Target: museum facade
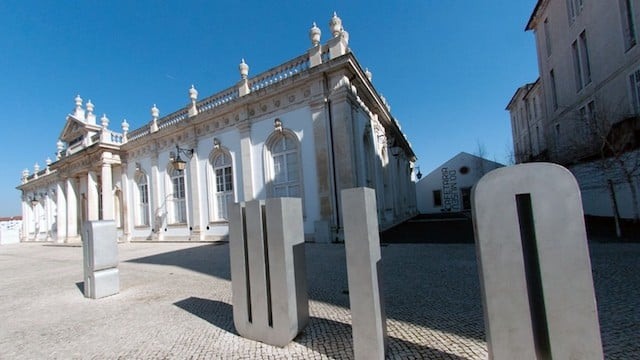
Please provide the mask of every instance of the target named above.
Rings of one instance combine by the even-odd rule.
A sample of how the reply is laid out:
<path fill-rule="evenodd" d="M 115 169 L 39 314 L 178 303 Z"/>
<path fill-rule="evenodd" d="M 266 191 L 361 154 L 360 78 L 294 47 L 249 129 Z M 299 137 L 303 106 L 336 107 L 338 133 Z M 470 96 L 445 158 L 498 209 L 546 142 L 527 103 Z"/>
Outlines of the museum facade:
<path fill-rule="evenodd" d="M 328 242 L 342 239 L 340 190 L 354 187 L 369 187 L 376 190 L 379 223 L 382 230 L 416 214 L 415 188 L 412 177 L 415 154 L 385 100 L 372 85 L 370 72 L 361 67 L 348 46 L 349 37 L 335 13 L 330 23 L 331 39 L 321 45 L 320 30 L 314 24 L 309 33 L 312 47 L 304 54 L 254 77 L 249 77 L 249 67 L 243 59 L 239 66 L 240 80 L 231 87 L 199 101 L 195 87 L 189 90 L 189 105 L 161 118 L 159 108 L 153 105 L 149 123 L 130 132 L 128 122 L 122 121 L 120 132 L 110 129 L 108 117 L 96 118 L 93 104 L 76 97 L 74 110 L 68 116 L 58 141 L 56 161 L 47 161 L 46 167 L 23 171 L 21 182 L 23 225 L 21 241 L 78 242 L 84 221 L 116 220 L 120 241 L 169 240 L 213 241 L 226 238 L 228 232 L 227 207 L 230 203 L 275 197 L 302 197 L 305 238 L 309 241 Z"/>

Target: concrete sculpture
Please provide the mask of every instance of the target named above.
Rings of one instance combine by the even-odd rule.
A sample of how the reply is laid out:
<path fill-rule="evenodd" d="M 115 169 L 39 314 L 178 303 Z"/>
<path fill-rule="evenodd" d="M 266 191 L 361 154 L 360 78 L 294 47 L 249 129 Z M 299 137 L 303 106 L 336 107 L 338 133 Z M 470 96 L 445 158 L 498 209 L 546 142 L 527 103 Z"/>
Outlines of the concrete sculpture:
<path fill-rule="evenodd" d="M 83 246 L 84 272 L 84 293 L 85 297 L 96 299 L 116 294 L 119 292 L 118 250 L 117 243 L 116 223 L 112 220 L 103 220 L 99 221 L 86 221 L 82 232 Z"/>
<path fill-rule="evenodd" d="M 495 359 L 602 359 L 603 355 L 580 193 L 576 180 L 568 170 L 558 165 L 545 163 L 532 163 L 494 170 L 483 177 L 477 184 L 472 197 L 476 242 L 485 318 L 489 357 Z"/>
<path fill-rule="evenodd" d="M 380 280 L 381 253 L 379 239 L 375 190 L 368 188 L 343 189 L 341 193 L 348 278 L 349 298 L 351 306 L 354 353 L 356 359 L 385 359 L 387 334 L 386 327 L 386 318 Z"/>
<path fill-rule="evenodd" d="M 309 318 L 304 246 L 304 236 L 301 198 L 275 198 L 264 201 L 255 200 L 244 203 L 229 205 L 229 229 L 233 311 L 234 323 L 237 331 L 243 337 L 282 347 L 288 344 L 307 324 Z"/>

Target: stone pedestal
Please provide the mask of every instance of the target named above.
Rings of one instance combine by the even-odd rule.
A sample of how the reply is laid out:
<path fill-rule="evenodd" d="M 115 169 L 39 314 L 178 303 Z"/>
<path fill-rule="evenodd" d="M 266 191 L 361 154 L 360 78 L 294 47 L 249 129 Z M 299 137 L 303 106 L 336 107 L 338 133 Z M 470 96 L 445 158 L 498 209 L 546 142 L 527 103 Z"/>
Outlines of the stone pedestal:
<path fill-rule="evenodd" d="M 341 193 L 348 277 L 349 295 L 352 317 L 354 353 L 356 359 L 368 360 L 385 358 L 387 334 L 386 329 L 386 318 L 380 281 L 381 254 L 379 240 L 375 190 L 368 188 L 343 189 Z"/>
<path fill-rule="evenodd" d="M 490 359 L 602 359 L 603 355 L 580 193 L 576 180 L 568 170 L 560 166 L 546 163 L 532 163 L 494 170 L 483 177 L 476 186 L 472 195 L 475 233 L 489 354 Z"/>
<path fill-rule="evenodd" d="M 229 206 L 229 231 L 233 310 L 234 322 L 237 331 L 243 337 L 282 347 L 288 344 L 307 324 L 309 319 L 304 246 L 304 236 L 301 199 L 296 198 L 276 198 L 263 201 L 255 200 Z"/>
<path fill-rule="evenodd" d="M 115 221 L 111 220 L 103 220 L 101 221 L 89 221 L 84 224 L 82 236 L 83 240 L 84 276 L 84 293 L 85 297 L 96 299 L 116 294 L 119 292 L 119 282 L 117 236 Z"/>

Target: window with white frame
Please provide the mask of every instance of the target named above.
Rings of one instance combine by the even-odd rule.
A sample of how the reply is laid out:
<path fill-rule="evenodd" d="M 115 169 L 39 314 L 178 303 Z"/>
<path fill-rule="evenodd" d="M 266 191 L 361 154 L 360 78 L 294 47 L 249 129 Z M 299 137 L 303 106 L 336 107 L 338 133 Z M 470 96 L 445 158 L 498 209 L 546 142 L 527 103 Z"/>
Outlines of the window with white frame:
<path fill-rule="evenodd" d="M 572 51 L 574 67 L 574 71 L 577 91 L 579 91 L 591 82 L 591 72 L 589 54 L 586 32 L 582 31 L 578 38 L 572 44 Z"/>
<path fill-rule="evenodd" d="M 635 46 L 637 41 L 636 36 L 635 28 L 633 19 L 633 15 L 632 0 L 619 0 L 619 4 L 621 13 L 621 18 L 625 49 L 628 50 L 634 46 Z"/>
<path fill-rule="evenodd" d="M 572 54 L 574 66 L 574 73 L 576 85 L 576 91 L 580 91 L 583 87 L 582 74 L 582 68 L 580 59 L 580 55 L 578 47 L 578 43 L 577 40 L 572 43 L 571 49 L 572 47 Z"/>
<path fill-rule="evenodd" d="M 227 208 L 229 204 L 233 203 L 234 199 L 233 172 L 231 155 L 223 151 L 218 151 L 211 157 L 211 163 L 213 170 L 213 183 L 212 185 L 214 192 L 213 199 L 214 203 L 210 205 L 213 209 L 214 221 L 228 220 L 228 213 Z"/>
<path fill-rule="evenodd" d="M 136 173 L 136 181 L 138 192 L 138 212 L 137 221 L 136 225 L 141 226 L 147 226 L 150 224 L 149 207 L 149 191 L 148 180 L 147 176 L 144 172 L 140 171 Z"/>
<path fill-rule="evenodd" d="M 186 200 L 185 181 L 184 172 L 176 169 L 171 169 L 170 178 L 171 176 L 172 190 L 172 204 L 173 206 L 172 211 L 172 224 L 182 224 L 187 222 L 186 205 Z"/>
<path fill-rule="evenodd" d="M 300 176 L 299 147 L 298 141 L 294 134 L 284 132 L 280 134 L 274 134 L 274 137 L 268 143 L 268 149 L 270 154 L 272 175 L 271 173 L 271 195 L 274 197 L 302 197 Z"/>

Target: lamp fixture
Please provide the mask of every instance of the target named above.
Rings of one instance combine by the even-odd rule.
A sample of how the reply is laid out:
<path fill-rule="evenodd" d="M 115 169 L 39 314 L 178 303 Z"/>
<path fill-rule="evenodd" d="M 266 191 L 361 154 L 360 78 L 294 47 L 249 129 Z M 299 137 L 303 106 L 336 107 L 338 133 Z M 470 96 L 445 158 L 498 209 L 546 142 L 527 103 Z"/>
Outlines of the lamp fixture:
<path fill-rule="evenodd" d="M 172 164 L 175 169 L 179 171 L 184 171 L 186 167 L 186 161 L 181 158 L 180 155 L 181 154 L 190 159 L 192 156 L 194 151 L 193 149 L 189 149 L 181 148 L 177 145 L 176 146 L 176 150 L 175 157 L 172 161 Z"/>
<path fill-rule="evenodd" d="M 33 195 L 33 196 L 28 198 L 32 206 L 33 207 L 34 207 L 39 203 L 38 196 L 35 192 Z"/>
<path fill-rule="evenodd" d="M 422 173 L 420 171 L 420 167 L 419 166 L 415 167 L 415 168 L 417 172 L 416 173 L 416 177 L 419 181 L 422 177 Z"/>

